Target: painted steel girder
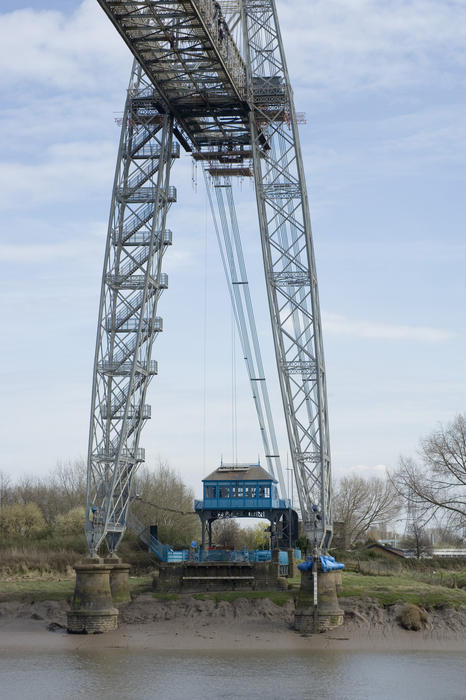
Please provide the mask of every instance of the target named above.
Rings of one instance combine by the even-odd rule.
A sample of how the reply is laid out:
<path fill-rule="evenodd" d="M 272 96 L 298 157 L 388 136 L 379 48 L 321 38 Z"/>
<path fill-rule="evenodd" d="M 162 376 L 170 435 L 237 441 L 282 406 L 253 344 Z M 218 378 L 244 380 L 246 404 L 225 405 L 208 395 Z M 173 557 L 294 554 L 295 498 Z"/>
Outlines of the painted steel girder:
<path fill-rule="evenodd" d="M 274 0 L 244 0 L 242 17 L 248 81 L 252 88 L 253 109 L 250 121 L 252 138 L 254 173 L 267 289 L 279 379 L 302 518 L 307 536 L 321 548 L 329 547 L 332 532 L 330 460 L 324 361 L 318 292 L 308 202 L 294 106 Z M 270 97 L 274 95 L 275 104 L 271 106 Z"/>
<path fill-rule="evenodd" d="M 142 428 L 151 415 L 151 408 L 146 402 L 146 392 L 151 379 L 157 372 L 157 365 L 151 358 L 153 341 L 163 327 L 161 319 L 156 315 L 159 298 L 168 283 L 167 277 L 161 270 L 163 254 L 171 240 L 171 233 L 165 227 L 167 210 L 176 197 L 169 183 L 171 165 L 180 152 L 173 143 L 173 119 L 168 115 L 160 115 L 156 107 L 157 95 L 139 66 L 134 64 L 123 120 L 113 193 L 103 275 L 95 359 L 89 444 L 86 533 L 91 554 L 95 553 L 105 538 L 110 552 L 117 548 L 125 529 L 133 476 L 138 465 L 145 457 L 144 450 L 138 446 Z M 145 119 L 140 119 L 142 106 Z"/>
<path fill-rule="evenodd" d="M 133 1 L 97 0 L 104 10 L 159 93 L 159 107 L 161 112 L 172 113 L 186 140 L 196 149 L 235 139 L 249 142 L 248 115 L 249 109 L 245 89 L 245 66 L 217 3 L 212 0 L 147 0 Z"/>

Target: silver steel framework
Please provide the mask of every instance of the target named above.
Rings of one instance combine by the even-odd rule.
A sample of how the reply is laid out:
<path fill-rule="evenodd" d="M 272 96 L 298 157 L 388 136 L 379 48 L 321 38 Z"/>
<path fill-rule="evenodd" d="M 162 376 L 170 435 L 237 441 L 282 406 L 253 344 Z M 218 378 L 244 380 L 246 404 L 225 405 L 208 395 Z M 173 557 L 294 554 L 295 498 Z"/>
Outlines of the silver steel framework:
<path fill-rule="evenodd" d="M 158 299 L 167 282 L 161 270 L 162 254 L 172 235 L 165 230 L 166 213 L 176 194 L 169 187 L 169 170 L 177 151 L 171 135 L 205 167 L 214 184 L 223 243 L 218 236 L 248 369 L 269 465 L 281 473 L 272 422 L 268 422 L 268 395 L 262 391 L 259 401 L 256 384 L 263 382 L 263 369 L 253 316 L 230 183 L 235 176 L 254 177 L 266 281 L 277 367 L 300 507 L 306 534 L 320 550 L 329 547 L 332 531 L 330 457 L 321 323 L 308 202 L 294 105 L 274 0 L 98 0 L 138 61 L 133 71 L 124 118 L 113 197 L 99 319 L 89 447 L 89 478 L 87 531 L 90 551 L 94 553 L 104 538 L 111 552 L 117 548 L 124 531 L 134 468 L 144 458 L 138 443 L 141 429 L 151 412 L 144 400 L 149 380 L 157 370 L 151 358 L 152 341 L 163 325 L 156 315 Z M 233 38 L 239 28 L 242 35 L 238 45 Z"/>
<path fill-rule="evenodd" d="M 247 81 L 253 108 L 250 113 L 254 174 L 265 274 L 277 365 L 292 460 L 305 533 L 314 540 L 318 548 L 328 548 L 332 533 L 330 457 L 323 347 L 316 272 L 307 193 L 294 104 L 274 0 L 243 0 L 243 39 L 247 70 Z"/>
<path fill-rule="evenodd" d="M 165 228 L 167 211 L 176 198 L 176 190 L 169 186 L 170 169 L 174 159 L 179 156 L 179 144 L 173 142 L 173 120 L 170 114 L 161 115 L 157 107 L 158 95 L 135 61 L 132 72 L 123 118 L 108 231 L 101 293 L 95 358 L 88 460 L 88 477 L 86 531 L 90 553 L 94 554 L 105 537 L 110 552 L 117 548 L 125 529 L 133 474 L 137 464 L 144 460 L 144 451 L 139 445 L 140 433 L 145 422 L 151 418 L 151 407 L 146 404 L 146 390 L 151 379 L 157 372 L 157 363 L 151 359 L 153 340 L 163 329 L 162 319 L 156 315 L 159 297 L 168 285 L 167 275 L 162 272 L 162 256 L 172 241 L 172 233 Z"/>

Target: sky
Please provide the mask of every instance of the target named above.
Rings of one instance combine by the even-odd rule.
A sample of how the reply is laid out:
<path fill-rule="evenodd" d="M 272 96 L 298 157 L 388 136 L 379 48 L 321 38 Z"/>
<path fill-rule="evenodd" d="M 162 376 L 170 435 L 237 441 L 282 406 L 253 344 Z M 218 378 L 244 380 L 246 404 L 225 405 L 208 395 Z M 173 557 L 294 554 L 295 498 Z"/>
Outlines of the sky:
<path fill-rule="evenodd" d="M 396 467 L 400 455 L 415 455 L 419 439 L 465 409 L 466 372 L 465 335 L 466 91 L 466 3 L 453 0 L 277 0 L 277 5 L 297 110 L 307 117 L 300 131 L 310 203 L 324 333 L 333 470 L 336 477 L 351 473 L 372 476 Z M 95 0 L 0 0 L 0 210 L 0 299 L 2 319 L 0 420 L 1 442 L 0 470 L 14 477 L 46 475 L 58 462 L 86 458 L 94 349 L 101 273 L 121 116 L 132 59 L 129 52 Z M 168 215 L 174 243 L 164 259 L 170 283 L 158 306 L 165 328 L 153 347 L 160 371 L 148 390 L 153 413 L 140 438 L 149 467 L 166 460 L 199 495 L 201 479 L 220 463 L 232 459 L 232 324 L 230 307 L 200 171 L 196 175 L 188 155 L 183 155 L 171 173 L 179 198 Z M 253 185 L 244 180 L 237 201 L 253 297 L 283 461 L 287 454 L 265 295 Z M 255 461 L 262 450 L 244 367 L 236 360 L 239 461 Z"/>

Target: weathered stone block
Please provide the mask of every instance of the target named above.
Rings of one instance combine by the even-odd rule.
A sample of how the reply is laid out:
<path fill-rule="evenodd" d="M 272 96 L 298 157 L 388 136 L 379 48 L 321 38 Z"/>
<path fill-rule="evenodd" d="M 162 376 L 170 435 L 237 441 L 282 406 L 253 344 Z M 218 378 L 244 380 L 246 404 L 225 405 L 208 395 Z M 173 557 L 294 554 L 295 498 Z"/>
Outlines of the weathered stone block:
<path fill-rule="evenodd" d="M 302 571 L 301 576 L 301 585 L 296 604 L 295 621 L 295 629 L 303 633 L 322 632 L 343 625 L 344 612 L 339 606 L 337 596 L 337 586 L 341 585 L 341 572 L 318 572 L 317 592 L 318 596 L 317 615 L 318 621 L 316 626 L 314 615 L 314 578 L 311 571 Z"/>
<path fill-rule="evenodd" d="M 71 633 L 99 633 L 116 629 L 118 625 L 118 611 L 113 605 L 110 586 L 110 578 L 111 566 L 104 563 L 102 559 L 97 557 L 85 559 L 75 566 L 76 576 L 75 589 L 71 609 L 67 614 L 67 630 Z"/>

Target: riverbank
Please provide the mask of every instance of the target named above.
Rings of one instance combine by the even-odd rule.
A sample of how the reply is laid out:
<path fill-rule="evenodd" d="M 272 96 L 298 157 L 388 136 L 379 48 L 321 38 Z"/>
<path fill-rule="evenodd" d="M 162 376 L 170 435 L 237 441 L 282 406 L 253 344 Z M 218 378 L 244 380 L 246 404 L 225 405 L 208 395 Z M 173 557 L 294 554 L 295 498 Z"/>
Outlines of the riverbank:
<path fill-rule="evenodd" d="M 138 650 L 201 650 L 246 651 L 326 649 L 333 650 L 370 651 L 406 650 L 415 651 L 466 651 L 466 606 L 459 609 L 447 608 L 428 612 L 423 628 L 418 631 L 403 630 L 399 622 L 401 604 L 381 608 L 377 603 L 346 598 L 339 601 L 345 610 L 345 624 L 341 627 L 319 635 L 303 636 L 293 630 L 294 601 L 290 599 L 281 606 L 266 598 L 249 600 L 240 597 L 230 602 L 210 599 L 200 600 L 190 595 L 181 595 L 175 600 L 160 600 L 149 594 L 135 596 L 131 603 L 120 606 L 120 630 L 102 635 L 70 635 L 66 633 L 66 619 L 67 601 L 6 602 L 0 604 L 0 650 L 31 650 L 40 651 L 124 648 Z"/>

